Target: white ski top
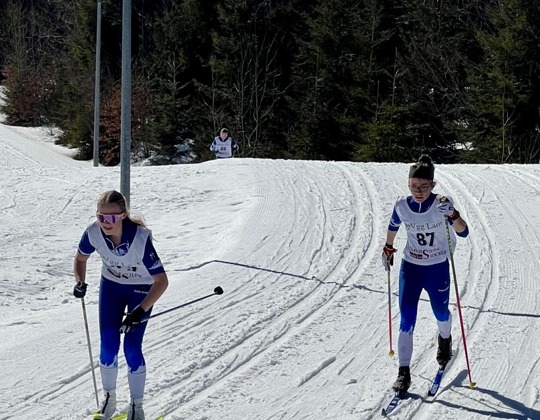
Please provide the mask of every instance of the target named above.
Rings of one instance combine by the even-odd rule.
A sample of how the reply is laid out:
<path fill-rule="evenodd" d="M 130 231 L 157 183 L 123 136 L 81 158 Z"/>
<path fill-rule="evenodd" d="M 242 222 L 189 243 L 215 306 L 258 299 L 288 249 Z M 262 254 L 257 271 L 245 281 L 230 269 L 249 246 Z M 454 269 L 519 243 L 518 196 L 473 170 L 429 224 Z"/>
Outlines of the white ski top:
<path fill-rule="evenodd" d="M 102 258 L 102 268 L 101 273 L 104 278 L 118 283 L 127 284 L 153 284 L 153 280 L 150 273 L 143 262 L 145 247 L 151 231 L 146 228 L 137 225 L 137 230 L 134 238 L 127 252 L 123 255 L 116 254 L 109 248 L 101 231 L 99 224 L 96 222 L 87 229 L 88 237 L 91 244 Z"/>
<path fill-rule="evenodd" d="M 400 197 L 396 203 L 394 209 L 403 223 L 405 224 L 407 232 L 407 243 L 403 255 L 403 259 L 414 264 L 425 266 L 437 264 L 443 262 L 449 258 L 449 250 L 446 229 L 446 221 L 443 215 L 438 211 L 437 206 L 440 202 L 440 196 L 437 196 L 430 208 L 426 211 L 422 213 L 413 212 L 410 208 L 407 202 L 407 197 Z M 449 228 L 450 236 L 453 250 L 455 250 L 456 242 L 456 237 L 453 228 Z M 451 202 L 451 198 L 447 197 Z"/>
<path fill-rule="evenodd" d="M 215 153 L 216 158 L 220 159 L 223 158 L 231 158 L 232 156 L 233 150 L 237 150 L 238 146 L 231 137 L 228 137 L 223 141 L 220 136 L 216 136 L 211 145 L 210 150 Z"/>

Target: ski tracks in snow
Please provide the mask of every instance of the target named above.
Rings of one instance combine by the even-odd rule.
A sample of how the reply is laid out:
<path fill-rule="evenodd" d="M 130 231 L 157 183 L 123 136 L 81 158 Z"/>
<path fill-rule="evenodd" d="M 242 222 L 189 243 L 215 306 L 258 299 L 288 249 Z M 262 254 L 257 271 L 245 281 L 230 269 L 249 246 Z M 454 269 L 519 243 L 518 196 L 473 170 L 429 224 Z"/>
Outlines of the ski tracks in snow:
<path fill-rule="evenodd" d="M 149 369 L 146 404 L 147 414 L 166 414 L 168 419 L 273 420 L 327 419 L 350 420 L 378 419 L 397 371 L 397 358 L 388 358 L 386 274 L 381 267 L 380 250 L 396 197 L 407 194 L 407 164 L 366 164 L 237 159 L 171 167 L 169 176 L 162 178 L 159 167 L 133 170 L 133 201 L 145 209 L 150 226 L 156 222 L 156 245 L 171 277 L 171 285 L 156 311 L 193 299 L 221 284 L 226 293 L 151 321 L 145 339 L 145 354 Z M 455 355 L 445 375 L 440 393 L 430 404 L 422 397 L 405 401 L 392 417 L 400 419 L 540 418 L 538 407 L 540 367 L 533 337 L 539 335 L 539 229 L 535 215 L 540 207 L 540 169 L 515 165 L 493 166 L 438 165 L 436 192 L 451 196 L 471 227 L 469 239 L 458 239 L 455 261 L 473 376 L 478 389 L 469 389 L 453 286 L 451 295 Z M 54 196 L 49 207 L 33 206 L 23 187 L 40 188 L 23 167 L 37 163 L 11 151 L 11 145 L 0 152 L 23 160 L 9 173 L 14 195 L 4 195 L 0 215 L 13 218 L 25 208 L 33 219 L 42 216 L 45 225 L 74 227 L 62 236 L 52 235 L 42 226 L 15 230 L 0 237 L 0 246 L 9 245 L 8 266 L 13 274 L 26 268 L 16 262 L 17 252 L 29 256 L 26 247 L 40 245 L 35 254 L 47 253 L 37 274 L 42 280 L 33 292 L 35 299 L 15 302 L 32 305 L 19 312 L 9 310 L 14 294 L 25 296 L 28 283 L 0 290 L 0 309 L 5 305 L 3 328 L 13 345 L 4 345 L 1 357 L 27 364 L 22 376 L 12 379 L 22 368 L 6 363 L 7 387 L 1 390 L 18 413 L 7 418 L 57 418 L 59 404 L 64 418 L 81 418 L 94 404 L 89 363 L 80 319 L 65 319 L 68 313 L 80 317 L 80 307 L 68 298 L 72 252 L 100 193 L 117 184 L 118 169 L 87 170 L 85 184 L 77 184 L 77 169 L 33 168 L 58 186 L 45 192 Z M 413 358 L 413 392 L 424 393 L 435 370 L 436 325 L 424 293 L 420 303 Z M 98 263 L 91 266 L 88 277 L 93 278 L 87 301 L 96 360 L 98 347 L 96 313 Z M 34 326 L 30 314 L 48 305 L 46 332 L 31 335 L 17 346 L 17 332 L 44 329 L 43 315 Z M 391 273 L 395 352 L 399 320 L 396 265 Z M 127 396 L 124 356 L 120 356 L 119 397 Z M 56 372 L 47 374 L 48 360 L 36 360 L 34 353 L 46 347 Z M 403 250 L 405 235 L 401 231 L 396 240 L 398 258 Z M 42 290 L 43 279 L 50 281 L 50 289 Z"/>
<path fill-rule="evenodd" d="M 181 320 L 190 326 L 188 332 L 182 327 L 176 333 L 166 327 L 167 339 L 187 343 L 175 357 L 185 359 L 184 369 L 167 372 L 166 361 L 158 362 L 154 369 L 163 373 L 157 382 L 149 387 L 150 393 L 168 393 L 168 406 L 156 408 L 157 412 L 170 412 L 171 407 L 179 407 L 170 413 L 183 419 L 195 416 L 203 403 L 205 413 L 220 412 L 220 405 L 233 403 L 238 409 L 238 414 L 231 418 L 263 418 L 256 414 L 261 405 L 274 407 L 276 418 L 294 418 L 294 404 L 306 398 L 317 398 L 309 384 L 325 369 L 341 370 L 352 361 L 340 353 L 354 334 L 350 329 L 360 322 L 354 307 L 358 294 L 373 294 L 357 283 L 379 247 L 373 236 L 373 218 L 379 215 L 365 204 L 373 201 L 363 176 L 339 165 L 325 165 L 325 182 L 321 182 L 316 163 L 291 162 L 278 169 L 272 162 L 260 161 L 249 182 L 258 185 L 259 202 L 245 222 L 244 232 L 235 248 L 224 258 L 232 264 L 237 262 L 243 270 L 235 270 L 235 275 L 241 274 L 245 280 L 230 290 L 212 305 L 212 316 L 194 314 Z M 324 325 L 334 323 L 336 317 L 343 317 L 343 331 L 338 332 L 339 340 Z M 253 383 L 251 397 L 235 394 L 234 390 L 246 386 L 246 382 Z M 283 365 L 289 365 L 289 375 L 281 375 Z M 224 266 L 217 273 L 226 273 L 231 267 Z M 227 323 L 230 318 L 238 320 L 234 326 Z M 339 377 L 337 387 L 342 388 L 344 380 Z M 276 388 L 282 390 L 275 398 Z M 205 322 L 196 321 L 199 315 Z M 284 404 L 290 407 L 283 413 Z M 312 177 L 310 172 L 315 165 Z"/>

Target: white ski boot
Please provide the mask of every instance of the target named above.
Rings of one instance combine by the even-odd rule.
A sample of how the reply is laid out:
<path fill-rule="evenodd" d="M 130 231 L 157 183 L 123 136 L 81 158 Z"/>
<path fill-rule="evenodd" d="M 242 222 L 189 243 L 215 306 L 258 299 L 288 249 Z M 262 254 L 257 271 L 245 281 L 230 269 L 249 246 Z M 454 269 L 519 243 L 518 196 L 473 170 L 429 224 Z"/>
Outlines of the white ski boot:
<path fill-rule="evenodd" d="M 127 418 L 126 420 L 145 420 L 145 412 L 144 414 L 142 399 L 132 399 L 129 406 Z"/>
<path fill-rule="evenodd" d="M 106 392 L 100 408 L 98 412 L 94 415 L 93 420 L 109 420 L 113 417 L 116 410 L 116 390 L 112 390 Z"/>

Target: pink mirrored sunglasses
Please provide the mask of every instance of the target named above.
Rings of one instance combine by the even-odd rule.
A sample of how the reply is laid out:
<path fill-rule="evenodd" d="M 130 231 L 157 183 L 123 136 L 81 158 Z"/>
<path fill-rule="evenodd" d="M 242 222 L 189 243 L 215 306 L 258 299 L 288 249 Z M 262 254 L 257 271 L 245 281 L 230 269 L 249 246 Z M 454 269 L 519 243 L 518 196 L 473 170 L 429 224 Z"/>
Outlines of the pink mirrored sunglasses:
<path fill-rule="evenodd" d="M 112 224 L 116 223 L 122 220 L 123 213 L 121 214 L 106 214 L 96 213 L 99 222 L 101 223 L 105 223 L 106 222 Z"/>

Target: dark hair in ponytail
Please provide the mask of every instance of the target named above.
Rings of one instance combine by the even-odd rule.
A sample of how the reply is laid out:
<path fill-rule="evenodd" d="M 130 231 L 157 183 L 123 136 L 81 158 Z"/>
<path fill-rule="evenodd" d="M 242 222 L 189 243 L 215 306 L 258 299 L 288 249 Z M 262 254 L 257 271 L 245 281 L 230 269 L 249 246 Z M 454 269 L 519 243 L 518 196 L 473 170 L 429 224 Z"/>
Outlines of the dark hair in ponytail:
<path fill-rule="evenodd" d="M 427 155 L 422 155 L 418 160 L 418 162 L 412 165 L 409 172 L 409 178 L 416 178 L 425 179 L 433 181 L 435 168 L 433 164 L 432 159 Z"/>

